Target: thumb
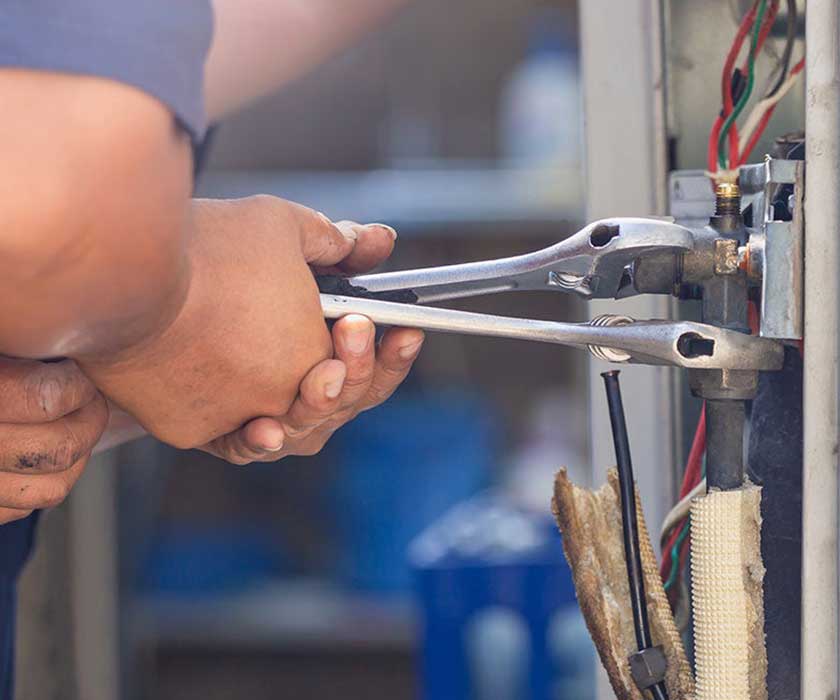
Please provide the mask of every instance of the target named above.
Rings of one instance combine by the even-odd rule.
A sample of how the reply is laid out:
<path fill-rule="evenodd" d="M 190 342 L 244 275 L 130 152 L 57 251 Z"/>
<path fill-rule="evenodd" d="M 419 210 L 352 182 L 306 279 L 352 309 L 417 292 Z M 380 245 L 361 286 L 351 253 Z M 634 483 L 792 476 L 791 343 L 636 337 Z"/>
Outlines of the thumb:
<path fill-rule="evenodd" d="M 357 234 L 352 226 L 336 225 L 324 215 L 313 210 L 300 207 L 298 214 L 298 227 L 300 238 L 301 248 L 305 261 L 310 265 L 318 267 L 329 267 L 339 263 L 349 256 L 355 246 Z"/>

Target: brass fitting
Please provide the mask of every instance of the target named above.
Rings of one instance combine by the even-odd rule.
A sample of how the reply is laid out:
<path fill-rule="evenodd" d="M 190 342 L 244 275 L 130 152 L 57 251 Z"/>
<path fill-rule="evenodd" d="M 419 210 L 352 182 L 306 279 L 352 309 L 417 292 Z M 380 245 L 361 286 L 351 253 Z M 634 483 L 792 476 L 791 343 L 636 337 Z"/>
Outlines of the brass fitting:
<path fill-rule="evenodd" d="M 721 183 L 716 186 L 715 192 L 716 200 L 715 216 L 719 216 L 740 214 L 741 194 L 739 186 L 734 183 Z"/>

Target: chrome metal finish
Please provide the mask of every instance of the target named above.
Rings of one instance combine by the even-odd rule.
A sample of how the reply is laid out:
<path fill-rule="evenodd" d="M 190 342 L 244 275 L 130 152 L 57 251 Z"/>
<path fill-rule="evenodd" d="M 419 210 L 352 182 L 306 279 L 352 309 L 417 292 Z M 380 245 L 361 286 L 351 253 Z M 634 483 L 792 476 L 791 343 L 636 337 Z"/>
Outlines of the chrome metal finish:
<path fill-rule="evenodd" d="M 320 295 L 325 318 L 336 319 L 351 313 L 365 315 L 376 323 L 460 334 L 510 338 L 558 344 L 581 348 L 596 346 L 626 353 L 630 362 L 655 365 L 667 365 L 703 369 L 741 369 L 776 370 L 782 368 L 783 348 L 776 342 L 708 325 L 690 322 L 638 321 L 619 326 L 603 326 L 513 318 L 341 296 Z"/>
<path fill-rule="evenodd" d="M 372 292 L 411 289 L 417 294 L 420 302 L 425 303 L 498 292 L 521 290 L 555 290 L 572 292 L 586 298 L 615 298 L 621 291 L 626 296 L 631 280 L 626 273 L 628 266 L 641 257 L 651 253 L 684 252 L 694 249 L 694 237 L 690 230 L 666 220 L 628 217 L 596 221 L 570 237 L 546 249 L 523 255 L 501 259 L 422 269 L 359 276 L 349 280 L 352 284 L 364 287 Z"/>
<path fill-rule="evenodd" d="M 618 363 L 629 361 L 631 357 L 630 353 L 618 349 L 601 346 L 589 345 L 588 349 L 593 356 L 604 361 Z M 604 314 L 595 317 L 589 321 L 589 325 L 597 327 L 613 327 L 630 325 L 636 320 L 628 316 L 624 316 L 609 314 Z"/>

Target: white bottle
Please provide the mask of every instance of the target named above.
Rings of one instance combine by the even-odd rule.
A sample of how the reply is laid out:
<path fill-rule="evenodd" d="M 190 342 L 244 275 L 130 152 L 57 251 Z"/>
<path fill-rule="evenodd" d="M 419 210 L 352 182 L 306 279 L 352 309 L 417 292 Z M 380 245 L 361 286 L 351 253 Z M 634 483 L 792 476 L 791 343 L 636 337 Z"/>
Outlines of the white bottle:
<path fill-rule="evenodd" d="M 501 121 L 502 155 L 510 165 L 535 168 L 562 167 L 576 166 L 581 162 L 582 140 L 582 115 L 578 61 L 572 37 L 575 28 L 561 11 L 554 9 L 543 9 L 536 12 L 533 18 L 528 52 L 524 60 L 512 73 L 502 94 Z"/>
<path fill-rule="evenodd" d="M 527 425 L 527 431 L 523 444 L 513 451 L 505 461 L 502 485 L 505 492 L 517 506 L 533 511 L 549 513 L 555 475 L 559 467 L 565 467 L 573 483 L 586 487 L 590 482 L 587 449 L 586 410 L 574 397 L 563 391 L 552 391 L 535 397 Z"/>

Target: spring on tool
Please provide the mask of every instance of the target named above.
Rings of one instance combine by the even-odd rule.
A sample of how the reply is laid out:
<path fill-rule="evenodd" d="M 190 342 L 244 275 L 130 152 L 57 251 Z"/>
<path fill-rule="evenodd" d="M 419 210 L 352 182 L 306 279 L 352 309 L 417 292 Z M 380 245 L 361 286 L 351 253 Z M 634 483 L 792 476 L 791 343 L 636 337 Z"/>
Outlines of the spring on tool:
<path fill-rule="evenodd" d="M 591 345 L 587 346 L 593 356 L 607 362 L 627 362 L 631 357 L 630 353 L 625 351 L 603 346 Z M 628 325 L 634 323 L 635 319 L 627 316 L 610 314 L 606 314 L 595 317 L 591 320 L 588 325 L 598 327 L 614 327 Z"/>

